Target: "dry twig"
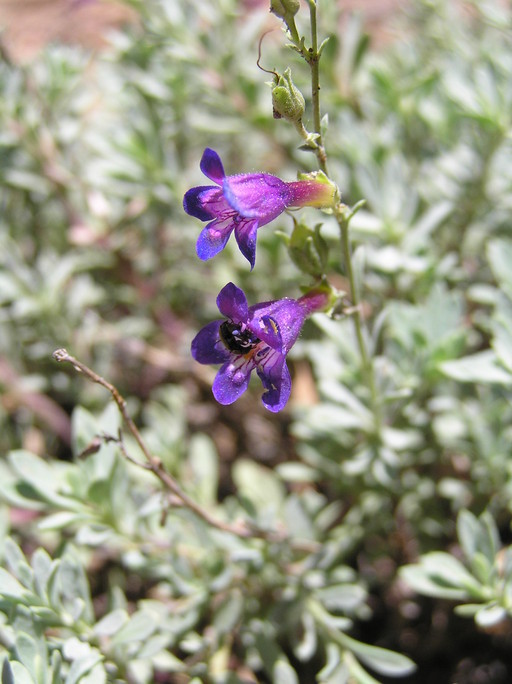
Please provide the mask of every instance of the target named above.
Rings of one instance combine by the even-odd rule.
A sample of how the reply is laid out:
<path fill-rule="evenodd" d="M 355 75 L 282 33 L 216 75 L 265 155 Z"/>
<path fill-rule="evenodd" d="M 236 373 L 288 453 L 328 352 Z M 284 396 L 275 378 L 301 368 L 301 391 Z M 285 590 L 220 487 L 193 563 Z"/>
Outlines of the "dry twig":
<path fill-rule="evenodd" d="M 241 538 L 261 538 L 273 542 L 283 542 L 288 540 L 294 548 L 310 552 L 316 551 L 318 546 L 313 542 L 292 541 L 286 535 L 277 531 L 260 530 L 243 521 L 231 523 L 220 520 L 197 503 L 183 491 L 179 484 L 165 469 L 161 460 L 150 453 L 137 427 L 127 410 L 126 401 L 115 386 L 96 373 L 83 363 L 69 354 L 66 349 L 58 349 L 53 353 L 53 357 L 58 363 L 66 362 L 72 364 L 76 371 L 83 373 L 89 380 L 100 385 L 109 391 L 117 406 L 129 431 L 136 441 L 145 458 L 146 463 L 141 463 L 128 455 L 121 439 L 119 441 L 123 455 L 131 462 L 153 472 L 171 494 L 175 496 L 182 506 L 186 507 L 209 525 L 222 531 L 231 533 Z"/>

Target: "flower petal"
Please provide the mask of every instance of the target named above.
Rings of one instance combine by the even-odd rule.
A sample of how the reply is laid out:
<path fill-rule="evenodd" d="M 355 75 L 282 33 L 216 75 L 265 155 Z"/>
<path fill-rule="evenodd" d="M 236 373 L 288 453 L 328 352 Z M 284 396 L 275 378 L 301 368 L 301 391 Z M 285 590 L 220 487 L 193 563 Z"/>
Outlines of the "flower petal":
<path fill-rule="evenodd" d="M 246 391 L 249 383 L 251 371 L 253 370 L 255 363 L 240 356 L 224 365 L 218 372 L 213 384 L 212 389 L 215 399 L 220 403 L 224 405 L 232 404 L 235 401 Z"/>
<path fill-rule="evenodd" d="M 243 221 L 236 225 L 235 232 L 235 237 L 241 252 L 245 258 L 249 261 L 252 270 L 255 264 L 256 249 L 257 231 L 259 224 L 257 220 L 252 220 L 248 221 Z"/>
<path fill-rule="evenodd" d="M 220 185 L 225 175 L 224 169 L 219 155 L 211 148 L 205 148 L 200 164 L 200 168 L 204 175 L 205 175 L 211 180 Z"/>
<path fill-rule="evenodd" d="M 191 353 L 194 359 L 202 364 L 212 364 L 225 363 L 230 357 L 230 353 L 220 339 L 219 332 L 219 327 L 223 320 L 217 320 L 208 324 L 200 330 L 191 343 Z"/>
<path fill-rule="evenodd" d="M 211 202 L 212 192 L 208 193 L 207 191 L 212 191 L 219 192 L 219 188 L 212 186 L 197 186 L 187 191 L 184 196 L 183 201 L 183 206 L 186 213 L 199 219 L 205 221 L 209 220 L 217 215 L 215 207 Z"/>
<path fill-rule="evenodd" d="M 222 186 L 225 196 L 231 207 L 237 211 L 242 217 L 259 219 L 260 226 L 270 222 L 285 210 L 289 194 L 287 183 L 272 175 L 260 173 L 262 174 L 240 174 L 224 178 Z"/>
<path fill-rule="evenodd" d="M 199 258 L 203 260 L 208 260 L 223 250 L 227 242 L 234 227 L 231 218 L 224 221 L 213 221 L 204 228 L 200 234 L 196 244 L 196 251 Z"/>
<path fill-rule="evenodd" d="M 265 321 L 269 318 L 273 320 L 277 325 L 281 337 L 283 353 L 287 353 L 291 348 L 299 335 L 307 314 L 306 307 L 302 306 L 300 302 L 292 299 L 284 298 L 271 302 L 265 302 L 249 307 L 250 321 L 249 319 L 248 327 L 255 335 L 263 339 L 264 331 L 261 330 L 266 326 Z M 267 339 L 268 344 L 275 348 L 274 343 Z"/>
<path fill-rule="evenodd" d="M 247 328 L 257 337 L 273 349 L 282 352 L 283 348 L 283 342 L 278 323 L 273 317 L 266 315 L 260 316 L 259 314 L 257 317 L 251 316 L 247 325 Z M 251 311 L 252 306 L 249 310 Z"/>
<path fill-rule="evenodd" d="M 277 412 L 283 409 L 289 398 L 291 391 L 291 377 L 284 356 L 275 353 L 272 358 L 271 362 L 268 366 L 258 367 L 257 372 L 266 391 L 262 397 L 262 402 L 265 407 L 272 412 Z"/>
<path fill-rule="evenodd" d="M 217 305 L 221 313 L 227 318 L 236 323 L 246 323 L 248 316 L 248 306 L 245 294 L 242 290 L 230 282 L 221 290 L 217 298 Z"/>

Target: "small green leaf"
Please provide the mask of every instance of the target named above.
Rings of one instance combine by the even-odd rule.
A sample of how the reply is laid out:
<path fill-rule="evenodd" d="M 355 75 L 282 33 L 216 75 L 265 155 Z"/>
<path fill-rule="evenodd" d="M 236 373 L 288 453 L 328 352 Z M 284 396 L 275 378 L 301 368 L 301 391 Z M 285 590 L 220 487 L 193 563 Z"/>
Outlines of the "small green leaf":
<path fill-rule="evenodd" d="M 327 610 L 336 612 L 351 613 L 359 607 L 364 601 L 367 595 L 365 589 L 359 585 L 355 584 L 339 584 L 319 589 L 315 593 L 316 598 L 324 605 Z"/>
<path fill-rule="evenodd" d="M 486 511 L 479 519 L 465 509 L 459 513 L 457 520 L 457 530 L 459 541 L 469 564 L 478 578 L 486 584 L 489 580 L 499 547 L 499 535 L 493 517 Z"/>
<path fill-rule="evenodd" d="M 39 596 L 43 598 L 46 597 L 48 581 L 55 567 L 55 565 L 47 552 L 42 548 L 38 548 L 34 553 L 31 561 L 34 573 L 34 578 L 35 588 Z"/>
<path fill-rule="evenodd" d="M 275 513 L 280 509 L 285 497 L 285 490 L 277 475 L 273 471 L 247 459 L 240 459 L 236 461 L 233 470 L 233 478 L 237 486 L 239 493 L 249 500 L 255 506 L 256 510 L 267 510 L 271 507 Z"/>
<path fill-rule="evenodd" d="M 74 661 L 73 662 L 65 681 L 65 684 L 77 684 L 82 677 L 86 674 L 102 660 L 102 655 L 97 652 L 93 652 Z"/>
<path fill-rule="evenodd" d="M 502 288 L 506 290 L 507 294 L 512 298 L 512 275 L 510 265 L 512 262 L 512 240 L 503 238 L 491 240 L 487 247 L 487 255 L 493 272 L 496 279 Z"/>
<path fill-rule="evenodd" d="M 243 596 L 239 592 L 235 591 L 223 602 L 214 613 L 213 624 L 219 634 L 227 634 L 232 632 L 243 614 L 244 604 Z"/>
<path fill-rule="evenodd" d="M 506 609 L 502 606 L 494 604 L 490 604 L 480 608 L 475 615 L 475 621 L 478 626 L 484 628 L 490 628 L 510 620 L 510 616 Z"/>
<path fill-rule="evenodd" d="M 281 656 L 277 661 L 274 666 L 273 671 L 273 682 L 279 682 L 279 684 L 299 684 L 299 680 L 297 674 L 288 661 L 284 659 L 284 656 Z"/>
<path fill-rule="evenodd" d="M 191 478 L 194 484 L 194 489 L 196 493 L 196 500 L 203 505 L 212 505 L 217 502 L 217 494 L 219 473 L 218 456 L 215 446 L 210 438 L 203 434 L 197 434 L 192 437 L 189 448 L 189 465 L 192 471 L 193 477 Z"/>
<path fill-rule="evenodd" d="M 445 375 L 461 382 L 478 382 L 488 384 L 512 385 L 512 374 L 500 366 L 495 352 L 492 350 L 487 350 L 453 361 L 446 361 L 440 364 L 439 368 Z"/>
<path fill-rule="evenodd" d="M 444 552 L 431 552 L 421 557 L 419 566 L 406 566 L 402 569 L 404 573 L 404 577 L 411 582 L 417 591 L 435 596 L 457 599 L 473 598 L 486 599 L 488 590 L 465 568 L 463 564 L 454 557 Z M 429 592 L 429 584 L 434 589 L 434 593 Z M 423 588 L 419 588 L 423 578 Z M 419 570 L 418 574 L 414 570 Z"/>
<path fill-rule="evenodd" d="M 416 670 L 416 666 L 414 662 L 406 656 L 383 648 L 374 646 L 360 642 L 340 632 L 340 642 L 357 656 L 363 662 L 377 672 L 385 676 L 395 677 L 404 676 L 411 674 Z"/>
<path fill-rule="evenodd" d="M 15 684 L 36 684 L 36 680 L 32 677 L 30 673 L 27 669 L 22 663 L 15 661 L 14 660 L 11 664 L 12 673 L 14 677 Z"/>
<path fill-rule="evenodd" d="M 5 541 L 5 545 L 4 550 L 6 563 L 14 576 L 18 578 L 23 585 L 28 589 L 33 590 L 34 578 L 33 570 L 29 565 L 23 553 L 16 543 L 9 537 Z"/>
<path fill-rule="evenodd" d="M 117 609 L 106 615 L 98 622 L 96 624 L 93 629 L 94 633 L 99 636 L 111 636 L 117 633 L 129 620 L 129 615 L 124 609 Z"/>
<path fill-rule="evenodd" d="M 143 641 L 153 634 L 157 628 L 157 624 L 154 614 L 144 610 L 141 610 L 134 613 L 127 622 L 112 639 L 112 644 L 116 646 L 136 641 Z"/>
<path fill-rule="evenodd" d="M 4 569 L 0 567 L 0 597 L 4 597 L 18 600 L 25 601 L 28 593 L 24 587 L 8 572 Z"/>
<path fill-rule="evenodd" d="M 15 646 L 18 659 L 28 670 L 34 681 L 38 681 L 38 676 L 41 665 L 42 657 L 45 651 L 44 645 L 37 641 L 30 635 L 24 632 L 18 632 L 16 636 L 16 642 Z M 46 662 L 46 656 L 43 661 Z"/>
<path fill-rule="evenodd" d="M 2 681 L 1 679 L 2 684 L 15 684 L 14 676 L 9 662 L 7 658 L 5 658 L 2 668 Z"/>

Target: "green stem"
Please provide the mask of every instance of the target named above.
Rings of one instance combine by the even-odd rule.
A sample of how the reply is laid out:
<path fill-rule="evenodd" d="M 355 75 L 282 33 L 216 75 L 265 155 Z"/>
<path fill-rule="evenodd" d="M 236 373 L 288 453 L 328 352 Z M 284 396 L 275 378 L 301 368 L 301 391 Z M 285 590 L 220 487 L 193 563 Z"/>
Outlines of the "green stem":
<path fill-rule="evenodd" d="M 320 55 L 318 51 L 318 46 L 316 0 L 308 0 L 310 11 L 311 35 L 311 47 L 308 52 L 304 55 L 310 67 L 311 73 L 312 95 L 313 120 L 314 132 L 319 136 L 316 141 L 317 145 L 316 154 L 320 169 L 328 176 L 326 151 L 325 152 L 321 130 L 320 96 L 319 67 Z"/>
<path fill-rule="evenodd" d="M 291 38 L 295 46 L 299 52 L 302 52 L 301 47 L 301 40 L 298 31 L 296 27 L 295 21 L 293 16 L 285 17 L 285 22 L 289 32 Z"/>
<path fill-rule="evenodd" d="M 380 398 L 378 394 L 373 364 L 368 351 L 363 331 L 363 326 L 358 295 L 356 288 L 352 265 L 351 249 L 349 235 L 349 223 L 354 211 L 340 203 L 334 212 L 340 229 L 346 274 L 350 288 L 352 300 L 352 314 L 363 371 L 370 394 L 370 401 L 374 418 L 374 438 L 379 442 L 382 423 Z M 308 0 L 310 12 L 311 36 L 311 47 L 307 50 L 304 45 L 304 41 L 300 39 L 293 19 L 287 22 L 289 31 L 296 48 L 307 62 L 310 68 L 314 132 L 317 136 L 315 142 L 315 151 L 320 169 L 328 176 L 327 157 L 324 146 L 321 128 L 320 87 L 319 76 L 319 64 L 321 55 L 318 46 L 317 11 L 317 0 Z M 303 139 L 308 139 L 308 133 L 300 121 L 296 128 Z"/>

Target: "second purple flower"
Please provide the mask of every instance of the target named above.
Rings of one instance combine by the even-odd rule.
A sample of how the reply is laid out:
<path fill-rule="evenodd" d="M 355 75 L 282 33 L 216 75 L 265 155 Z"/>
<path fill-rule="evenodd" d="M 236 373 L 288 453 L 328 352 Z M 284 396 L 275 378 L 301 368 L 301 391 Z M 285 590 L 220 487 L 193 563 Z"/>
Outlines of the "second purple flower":
<path fill-rule="evenodd" d="M 213 394 L 220 404 L 229 405 L 238 399 L 247 389 L 252 371 L 256 370 L 265 390 L 261 400 L 266 408 L 274 413 L 280 411 L 287 403 L 291 390 L 291 380 L 286 361 L 286 356 L 298 337 L 306 317 L 326 307 L 329 297 L 325 291 L 312 291 L 297 300 L 286 299 L 264 302 L 249 307 L 244 292 L 232 283 L 228 283 L 217 296 L 218 308 L 225 318 L 211 322 L 198 333 L 192 342 L 191 348 L 194 359 L 203 364 L 222 364 L 213 384 Z"/>
<path fill-rule="evenodd" d="M 336 188 L 328 181 L 315 178 L 290 182 L 286 182 L 270 174 L 262 173 L 226 176 L 220 157 L 214 150 L 206 147 L 201 160 L 200 167 L 203 173 L 217 185 L 194 187 L 185 194 L 183 203 L 186 213 L 209 223 L 202 231 L 197 242 L 197 255 L 203 260 L 210 259 L 223 249 L 233 231 L 240 249 L 253 268 L 255 263 L 256 237 L 258 228 L 269 223 L 288 208 L 295 207 L 312 206 L 322 208 L 333 206 L 336 198 Z"/>

